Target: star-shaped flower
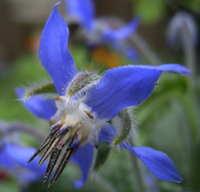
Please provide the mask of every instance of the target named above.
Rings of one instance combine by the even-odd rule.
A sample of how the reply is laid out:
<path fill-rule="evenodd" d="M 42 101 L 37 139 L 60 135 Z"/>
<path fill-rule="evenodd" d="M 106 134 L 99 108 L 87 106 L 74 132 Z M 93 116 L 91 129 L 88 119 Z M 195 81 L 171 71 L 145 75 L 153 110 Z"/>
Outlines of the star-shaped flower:
<path fill-rule="evenodd" d="M 121 25 L 118 21 L 110 18 L 98 19 L 95 18 L 95 8 L 94 4 L 92 0 L 66 0 L 66 11 L 68 17 L 75 18 L 78 22 L 83 30 L 83 35 L 86 42 L 89 47 L 93 47 L 105 45 L 110 46 L 116 50 L 117 52 L 122 53 L 129 59 L 135 62 L 139 60 L 139 56 L 136 50 L 130 44 L 127 40 L 135 31 L 139 27 L 140 20 L 138 16 L 134 17 L 129 23 L 117 29 L 111 26 L 114 25 Z"/>
<path fill-rule="evenodd" d="M 67 24 L 59 13 L 56 4 L 46 24 L 41 37 L 39 52 L 41 62 L 53 81 L 55 88 L 59 96 L 55 99 L 56 107 L 53 99 L 47 99 L 40 94 L 34 95 L 22 102 L 35 116 L 50 120 L 51 127 L 49 135 L 38 150 L 32 157 L 29 162 L 33 159 L 46 147 L 46 150 L 39 162 L 39 166 L 50 156 L 49 164 L 44 179 L 44 183 L 46 183 L 62 151 L 65 151 L 50 181 L 50 185 L 59 177 L 69 160 L 78 164 L 82 171 L 82 175 L 80 179 L 75 182 L 76 187 L 81 187 L 87 179 L 92 165 L 94 147 L 98 148 L 100 141 L 111 143 L 113 145 L 117 145 L 130 151 L 136 155 L 152 173 L 160 179 L 165 181 L 182 182 L 182 179 L 170 158 L 164 153 L 148 147 L 131 147 L 126 141 L 132 122 L 129 113 L 129 107 L 141 104 L 144 101 L 150 96 L 160 75 L 165 71 L 189 76 L 190 72 L 186 67 L 176 64 L 166 64 L 158 66 L 138 65 L 132 65 L 115 68 L 106 71 L 103 77 L 97 74 L 90 72 L 78 72 L 73 59 L 68 50 L 68 42 L 69 30 Z M 119 115 L 123 123 L 122 129 L 118 130 L 111 124 L 111 120 Z M 17 89 L 18 96 L 23 99 L 26 90 L 21 89 Z"/>

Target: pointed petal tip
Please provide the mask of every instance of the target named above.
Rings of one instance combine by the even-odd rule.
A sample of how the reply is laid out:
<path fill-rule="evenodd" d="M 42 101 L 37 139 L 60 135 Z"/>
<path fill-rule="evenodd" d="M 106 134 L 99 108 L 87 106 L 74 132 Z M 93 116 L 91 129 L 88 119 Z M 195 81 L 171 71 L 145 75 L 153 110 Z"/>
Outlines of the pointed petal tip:
<path fill-rule="evenodd" d="M 56 3 L 55 4 L 53 8 L 53 10 L 51 14 L 51 16 L 54 12 L 55 11 L 59 12 L 58 11 L 57 6 L 63 2 L 61 0 Z"/>
<path fill-rule="evenodd" d="M 82 181 L 78 180 L 77 181 L 73 181 L 73 185 L 74 184 L 76 188 L 80 188 L 83 187 L 84 183 Z"/>
<path fill-rule="evenodd" d="M 54 5 L 56 6 L 62 2 L 63 1 L 59 1 Z"/>
<path fill-rule="evenodd" d="M 177 183 L 182 183 L 184 181 L 182 177 L 180 175 L 179 181 L 178 179 Z"/>
<path fill-rule="evenodd" d="M 55 4 L 49 18 L 54 14 L 57 13 L 55 14 L 59 14 L 57 7 L 61 2 L 62 1 L 59 1 L 56 3 Z M 48 20 L 49 20 L 49 19 L 48 18 Z"/>
<path fill-rule="evenodd" d="M 131 22 L 133 23 L 133 27 L 135 27 L 133 31 L 134 32 L 138 27 L 141 22 L 141 17 L 138 15 L 136 15 L 132 20 Z"/>
<path fill-rule="evenodd" d="M 178 64 L 164 64 L 160 66 L 160 69 L 163 71 L 171 72 L 173 73 L 177 73 L 182 75 L 187 76 L 191 75 L 191 71 L 186 67 L 182 65 Z"/>
<path fill-rule="evenodd" d="M 138 21 L 139 22 L 141 22 L 141 18 L 140 15 L 135 15 L 134 19 Z"/>
<path fill-rule="evenodd" d="M 177 170 L 174 164 L 170 158 L 164 153 L 160 151 L 158 151 L 149 147 L 130 147 L 129 145 L 125 145 L 123 144 L 120 146 L 130 151 L 136 155 L 143 163 L 149 170 L 151 172 L 158 178 L 161 180 L 166 181 L 178 183 L 184 182 L 181 176 Z"/>
<path fill-rule="evenodd" d="M 180 67 L 178 71 L 179 74 L 187 76 L 191 75 L 192 72 L 186 67 L 184 66 L 179 65 Z"/>
<path fill-rule="evenodd" d="M 164 179 L 157 177 L 161 180 L 171 182 L 178 183 L 182 183 L 184 181 L 182 177 L 177 170 L 174 170 L 174 174 L 173 172 L 172 175 L 167 177 L 168 178 Z"/>
<path fill-rule="evenodd" d="M 43 66 L 46 70 L 50 76 L 54 83 L 54 85 L 59 95 L 63 95 L 63 89 L 69 82 L 74 76 L 77 72 L 73 57 L 71 55 L 68 49 L 68 45 L 69 29 L 67 23 L 59 12 L 57 8 L 57 5 L 61 2 L 57 2 L 54 6 L 53 10 L 46 23 L 41 36 L 39 50 L 39 54 L 40 60 Z"/>

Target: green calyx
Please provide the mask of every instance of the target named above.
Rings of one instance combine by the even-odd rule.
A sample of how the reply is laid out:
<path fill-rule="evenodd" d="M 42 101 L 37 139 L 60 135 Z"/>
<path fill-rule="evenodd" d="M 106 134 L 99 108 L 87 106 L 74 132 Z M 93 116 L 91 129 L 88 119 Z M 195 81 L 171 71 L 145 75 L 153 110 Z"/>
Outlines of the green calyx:
<path fill-rule="evenodd" d="M 108 157 L 111 150 L 112 149 L 108 146 L 111 144 L 104 142 L 100 142 L 100 143 L 97 153 L 96 159 L 93 170 L 96 172 L 97 171 L 103 166 Z"/>
<path fill-rule="evenodd" d="M 128 136 L 130 133 L 130 131 L 132 127 L 131 113 L 129 109 L 125 108 L 126 109 L 122 109 L 120 112 L 119 117 L 120 117 L 122 122 L 122 126 L 120 131 L 116 138 L 112 141 L 112 145 L 116 145 L 120 144 L 125 141 L 125 140 Z"/>
<path fill-rule="evenodd" d="M 46 83 L 40 84 L 34 87 L 30 88 L 25 92 L 24 97 L 25 100 L 29 97 L 34 95 L 48 93 L 52 93 L 56 94 L 55 93 L 57 94 L 57 92 L 54 86 L 53 82 L 48 82 Z"/>

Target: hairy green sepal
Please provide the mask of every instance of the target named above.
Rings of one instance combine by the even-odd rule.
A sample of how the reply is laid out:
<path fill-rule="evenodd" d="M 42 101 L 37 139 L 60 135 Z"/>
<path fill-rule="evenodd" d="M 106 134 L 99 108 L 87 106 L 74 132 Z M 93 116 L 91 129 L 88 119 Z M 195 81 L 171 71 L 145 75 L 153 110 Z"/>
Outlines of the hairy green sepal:
<path fill-rule="evenodd" d="M 125 141 L 125 140 L 128 136 L 130 133 L 130 131 L 132 127 L 132 122 L 130 113 L 129 109 L 125 108 L 126 109 L 122 109 L 120 112 L 119 117 L 120 117 L 122 122 L 122 126 L 120 131 L 116 138 L 112 141 L 112 145 L 116 145 L 120 144 Z"/>
<path fill-rule="evenodd" d="M 53 82 L 49 82 L 41 84 L 40 84 L 34 87 L 28 89 L 24 95 L 24 99 L 26 99 L 31 96 L 39 94 L 55 93 L 57 94 L 57 92 L 54 86 Z"/>
<path fill-rule="evenodd" d="M 94 73 L 90 72 L 80 72 L 72 81 L 69 87 L 68 92 L 69 93 L 67 93 L 70 98 L 72 96 L 76 93 L 80 91 L 82 91 L 82 93 L 84 93 L 88 91 L 88 89 L 89 89 L 93 86 L 99 82 L 100 78 L 100 76 Z"/>

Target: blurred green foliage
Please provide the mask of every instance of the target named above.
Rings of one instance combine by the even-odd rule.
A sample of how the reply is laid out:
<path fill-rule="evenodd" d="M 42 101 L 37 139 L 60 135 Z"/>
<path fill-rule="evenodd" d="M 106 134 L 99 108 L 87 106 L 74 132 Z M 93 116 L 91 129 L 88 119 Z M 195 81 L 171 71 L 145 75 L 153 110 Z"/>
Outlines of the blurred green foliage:
<path fill-rule="evenodd" d="M 172 9 L 175 12 L 181 10 L 181 8 L 184 9 L 189 10 L 192 12 L 196 12 L 197 14 L 199 13 L 200 1 L 200 0 L 130 0 L 134 2 L 134 6 L 133 8 L 134 12 L 141 16 L 142 20 L 143 23 L 148 24 L 152 24 L 159 21 L 166 13 L 166 11 L 167 7 Z"/>
<path fill-rule="evenodd" d="M 9 121 L 16 120 L 22 121 L 29 122 L 31 123 L 35 121 L 36 118 L 31 115 L 20 103 L 21 102 L 17 100 L 17 96 L 15 93 L 15 88 L 18 86 L 30 86 L 31 83 L 28 84 L 28 82 L 33 82 L 38 81 L 37 78 L 44 78 L 45 74 L 44 68 L 41 65 L 38 59 L 30 55 L 23 55 L 16 60 L 12 67 L 10 71 L 8 71 L 6 75 L 0 77 L 0 82 L 1 84 L 0 88 L 0 92 L 5 94 L 1 94 L 1 98 L 0 103 L 1 106 L 0 111 L 0 115 L 1 119 Z"/>
<path fill-rule="evenodd" d="M 151 24 L 160 20 L 160 19 L 163 15 L 165 11 L 165 2 L 162 0 L 138 0 L 136 1 L 135 2 L 134 11 L 139 15 L 141 16 L 141 19 L 143 23 L 147 24 Z"/>

